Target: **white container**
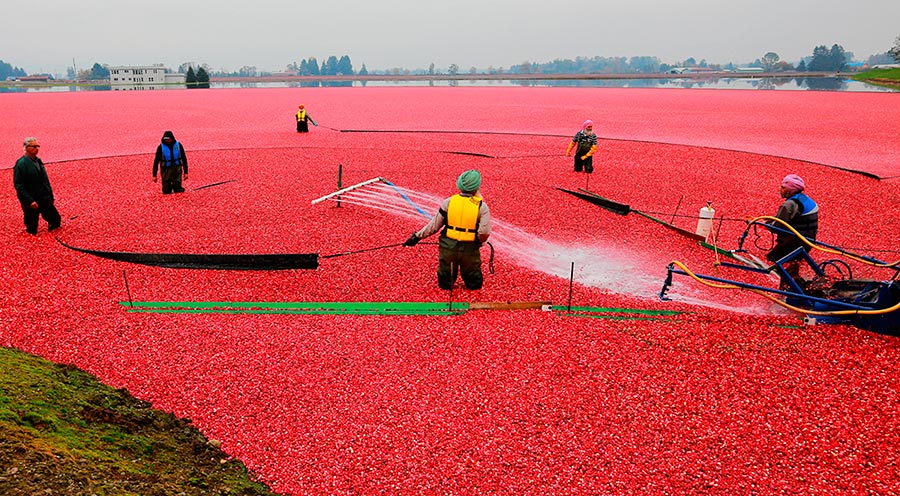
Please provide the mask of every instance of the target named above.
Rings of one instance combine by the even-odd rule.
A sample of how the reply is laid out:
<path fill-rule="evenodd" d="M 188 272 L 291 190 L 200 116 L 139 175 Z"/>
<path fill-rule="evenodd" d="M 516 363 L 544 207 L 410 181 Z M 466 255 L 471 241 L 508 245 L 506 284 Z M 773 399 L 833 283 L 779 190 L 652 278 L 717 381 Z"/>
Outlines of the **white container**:
<path fill-rule="evenodd" d="M 709 235 L 711 231 L 715 211 L 711 206 L 711 202 L 708 202 L 706 206 L 700 209 L 696 233 L 708 241 Z"/>

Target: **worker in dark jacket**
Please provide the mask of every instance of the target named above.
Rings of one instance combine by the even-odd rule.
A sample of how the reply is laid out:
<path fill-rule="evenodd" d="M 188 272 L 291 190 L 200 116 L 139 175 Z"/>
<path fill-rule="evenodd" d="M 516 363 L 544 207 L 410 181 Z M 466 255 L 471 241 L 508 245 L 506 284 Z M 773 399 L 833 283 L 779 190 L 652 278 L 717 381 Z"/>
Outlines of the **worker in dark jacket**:
<path fill-rule="evenodd" d="M 439 288 L 448 290 L 452 288 L 459 272 L 466 287 L 471 290 L 481 289 L 483 282 L 482 263 L 480 255 L 480 247 L 487 241 L 491 231 L 490 210 L 480 195 L 481 175 L 477 170 L 467 170 L 458 177 L 456 185 L 460 192 L 443 201 L 438 212 L 426 226 L 411 235 L 403 245 L 412 247 L 421 240 L 441 231 L 439 243 L 439 261 L 437 273 Z"/>
<path fill-rule="evenodd" d="M 168 130 L 164 132 L 160 145 L 157 148 L 153 164 L 153 181 L 157 183 L 157 173 L 160 173 L 162 180 L 162 190 L 163 194 L 168 194 L 174 191 L 178 193 L 185 191 L 182 185 L 182 179 L 188 180 L 188 163 L 184 149 L 180 142 L 176 141 L 173 132 Z"/>
<path fill-rule="evenodd" d="M 36 235 L 40 215 L 48 224 L 48 230 L 52 231 L 60 227 L 61 217 L 54 204 L 54 196 L 44 164 L 38 156 L 40 145 L 36 137 L 28 137 L 23 142 L 24 154 L 14 165 L 14 184 L 24 215 L 26 230 L 29 234 Z"/>
<path fill-rule="evenodd" d="M 780 187 L 780 196 L 785 199 L 775 217 L 785 222 L 806 239 L 814 240 L 817 236 L 819 208 L 815 201 L 805 194 L 805 183 L 801 177 L 795 174 L 788 174 L 783 180 Z M 798 248 L 806 249 L 807 245 L 802 240 L 792 233 L 786 232 L 777 232 L 774 246 L 766 255 L 767 260 L 774 263 L 786 256 Z M 795 260 L 785 264 L 785 270 L 793 277 L 797 279 L 799 275 L 799 261 Z M 784 225 L 775 222 L 771 222 L 773 226 L 785 230 Z"/>

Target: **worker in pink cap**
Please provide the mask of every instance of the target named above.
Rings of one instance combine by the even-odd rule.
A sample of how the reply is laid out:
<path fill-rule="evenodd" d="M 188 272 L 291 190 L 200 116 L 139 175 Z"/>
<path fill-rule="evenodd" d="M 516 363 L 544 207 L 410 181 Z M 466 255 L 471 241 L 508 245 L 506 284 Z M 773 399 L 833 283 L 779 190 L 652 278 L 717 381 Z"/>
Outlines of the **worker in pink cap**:
<path fill-rule="evenodd" d="M 805 183 L 801 177 L 795 174 L 789 174 L 783 178 L 780 188 L 780 196 L 785 199 L 775 216 L 789 225 L 801 235 L 808 239 L 813 240 L 817 237 L 819 208 L 815 201 L 805 194 Z M 798 248 L 808 249 L 806 244 L 791 232 L 777 232 L 775 245 L 766 256 L 767 260 L 773 263 L 788 255 Z M 799 275 L 799 259 L 785 264 L 786 271 L 796 279 Z M 782 224 L 771 222 L 777 228 L 786 230 Z"/>
<path fill-rule="evenodd" d="M 593 130 L 593 124 L 591 120 L 587 120 L 583 123 L 581 131 L 577 132 L 568 146 L 565 154 L 567 157 L 571 156 L 574 148 L 574 171 L 578 172 L 593 173 L 592 156 L 597 150 L 597 137 Z"/>

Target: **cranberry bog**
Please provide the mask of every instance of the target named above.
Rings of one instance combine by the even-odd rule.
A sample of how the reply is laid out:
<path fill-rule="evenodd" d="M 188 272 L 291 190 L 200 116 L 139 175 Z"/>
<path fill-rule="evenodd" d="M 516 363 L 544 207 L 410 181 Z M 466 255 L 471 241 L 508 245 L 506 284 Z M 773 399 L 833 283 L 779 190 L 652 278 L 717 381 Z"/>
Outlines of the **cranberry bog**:
<path fill-rule="evenodd" d="M 677 259 L 698 272 L 718 273 L 717 254 L 691 238 L 699 209 L 713 202 L 715 246 L 733 250 L 750 217 L 775 214 L 781 177 L 797 172 L 821 208 L 819 240 L 885 260 L 896 261 L 900 106 L 898 94 L 707 90 L 369 87 L 0 94 L 5 175 L 0 242 L 4 252 L 0 343 L 83 369 L 191 422 L 278 491 L 289 494 L 418 493 L 474 494 L 801 493 L 891 494 L 900 491 L 900 384 L 896 372 L 900 339 L 845 325 L 805 325 L 800 316 L 746 292 L 713 290 L 686 279 L 675 281 L 668 302 L 657 298 L 669 262 Z M 484 246 L 485 286 L 477 291 L 437 289 L 435 236 L 414 247 L 399 246 L 453 192 L 457 175 L 473 167 L 483 174 L 482 192 L 495 220 L 491 246 Z M 38 136 L 63 221 L 60 231 L 26 235 L 12 183 L 12 167 L 25 136 Z M 71 248 L 104 253 L 223 255 L 304 255 L 317 263 L 289 270 L 228 270 L 162 267 L 105 258 Z M 164 195 L 151 179 L 152 155 L 164 130 L 172 130 L 190 159 L 185 194 Z M 601 139 L 592 176 L 573 172 L 565 147 L 587 118 Z M 312 202 L 339 189 L 378 178 L 378 199 Z M 589 191 L 648 215 L 621 215 L 560 190 Z M 307 134 L 295 133 L 293 113 L 302 102 L 318 124 Z M 751 250 L 761 257 L 772 242 L 767 234 L 752 239 Z"/>

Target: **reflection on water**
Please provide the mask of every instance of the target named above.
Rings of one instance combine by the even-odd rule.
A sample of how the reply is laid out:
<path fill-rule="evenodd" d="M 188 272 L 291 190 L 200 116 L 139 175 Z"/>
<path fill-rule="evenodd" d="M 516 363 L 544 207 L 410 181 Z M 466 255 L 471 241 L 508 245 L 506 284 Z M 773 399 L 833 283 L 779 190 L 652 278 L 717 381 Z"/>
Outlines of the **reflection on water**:
<path fill-rule="evenodd" d="M 849 79 L 815 77 L 817 78 L 726 78 L 710 80 L 692 80 L 674 79 L 664 82 L 670 87 L 674 85 L 684 88 L 742 89 L 781 90 L 807 90 L 838 91 L 889 92 L 893 90 Z"/>
<path fill-rule="evenodd" d="M 656 79 L 649 78 L 637 79 L 505 80 L 498 79 L 446 80 L 339 81 L 265 82 L 211 82 L 210 88 L 261 88 L 363 86 L 394 87 L 419 87 L 423 86 L 450 87 L 511 87 L 515 86 L 538 87 L 593 87 L 624 88 L 672 88 L 719 89 L 799 90 L 874 92 L 894 92 L 898 91 L 844 78 L 828 78 L 824 77 L 804 78 L 785 77 L 783 78 L 711 78 L 707 79 L 691 78 Z M 0 87 L 0 93 L 27 92 L 103 91 L 113 89 L 109 85 L 91 86 L 33 86 Z M 185 86 L 129 88 L 135 90 L 158 90 L 185 89 Z"/>
<path fill-rule="evenodd" d="M 864 92 L 890 92 L 894 90 L 844 78 L 787 78 L 737 78 L 691 79 L 686 78 L 664 79 L 602 79 L 580 80 L 478 80 L 456 81 L 413 81 L 391 81 L 367 82 L 372 86 L 517 86 L 540 87 L 598 87 L 621 88 L 672 88 L 791 90 L 851 91 Z"/>

